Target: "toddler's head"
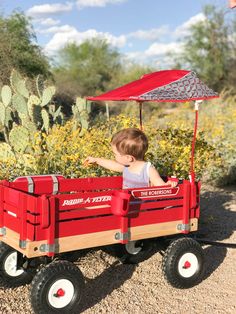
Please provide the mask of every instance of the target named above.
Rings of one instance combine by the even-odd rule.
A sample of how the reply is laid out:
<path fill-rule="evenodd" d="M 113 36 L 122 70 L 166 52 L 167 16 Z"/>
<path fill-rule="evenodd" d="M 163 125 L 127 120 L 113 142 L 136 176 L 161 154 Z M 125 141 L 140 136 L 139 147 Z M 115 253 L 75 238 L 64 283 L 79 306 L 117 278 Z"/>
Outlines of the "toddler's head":
<path fill-rule="evenodd" d="M 122 130 L 115 134 L 112 138 L 111 144 L 121 156 L 130 156 L 134 158 L 136 159 L 134 160 L 143 160 L 146 152 L 148 148 L 148 140 L 145 134 L 140 130 L 136 128 L 128 128 Z"/>

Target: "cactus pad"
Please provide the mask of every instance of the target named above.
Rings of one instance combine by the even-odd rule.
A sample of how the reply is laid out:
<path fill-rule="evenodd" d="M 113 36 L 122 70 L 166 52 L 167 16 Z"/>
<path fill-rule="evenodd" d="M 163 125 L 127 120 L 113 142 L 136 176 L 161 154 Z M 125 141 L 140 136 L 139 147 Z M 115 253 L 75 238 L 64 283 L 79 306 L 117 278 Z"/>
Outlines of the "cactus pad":
<path fill-rule="evenodd" d="M 20 74 L 15 70 L 13 70 L 11 74 L 10 79 L 11 85 L 13 89 L 16 93 L 18 93 L 26 98 L 30 97 L 29 96 L 29 92 L 27 88 L 26 87 L 26 80 L 24 80 Z"/>
<path fill-rule="evenodd" d="M 28 115 L 28 110 L 26 102 L 23 96 L 19 94 L 14 94 L 12 98 L 12 102 L 13 106 L 17 112 L 22 113 L 20 114 Z"/>
<path fill-rule="evenodd" d="M 12 92 L 10 87 L 8 85 L 4 85 L 2 88 L 1 93 L 2 101 L 5 107 L 6 107 L 10 104 L 12 96 Z"/>
<path fill-rule="evenodd" d="M 10 107 L 7 107 L 5 110 L 5 126 L 7 127 L 9 126 L 9 122 L 12 121 L 12 111 Z"/>
<path fill-rule="evenodd" d="M 16 126 L 14 127 L 13 127 L 9 134 L 9 141 L 13 148 L 15 152 L 19 152 L 23 153 L 28 145 L 29 143 L 29 132 L 25 127 L 21 126 Z"/>
<path fill-rule="evenodd" d="M 49 118 L 48 112 L 44 109 L 42 109 L 41 113 L 43 121 L 43 126 L 47 133 L 48 133 L 49 129 L 49 121 L 50 123 Z"/>
<path fill-rule="evenodd" d="M 86 100 L 80 97 L 77 97 L 76 100 L 76 105 L 80 113 L 81 112 L 83 111 L 86 110 Z"/>
<path fill-rule="evenodd" d="M 37 96 L 33 95 L 32 94 L 29 98 L 27 103 L 28 113 L 31 119 L 33 119 L 33 115 L 34 107 L 35 105 L 39 105 L 40 104 L 40 100 Z"/>
<path fill-rule="evenodd" d="M 41 99 L 43 93 L 44 87 L 44 82 L 43 77 L 42 75 L 38 75 L 36 79 L 36 87 L 38 94 L 38 95 Z"/>
<path fill-rule="evenodd" d="M 5 121 L 6 111 L 5 107 L 1 101 L 0 104 L 0 121 L 4 127 L 5 124 Z"/>
<path fill-rule="evenodd" d="M 54 86 L 49 86 L 51 87 L 47 87 L 43 92 L 42 97 L 41 107 L 43 107 L 49 103 L 50 101 L 51 103 L 52 98 L 55 93 L 56 90 Z"/>

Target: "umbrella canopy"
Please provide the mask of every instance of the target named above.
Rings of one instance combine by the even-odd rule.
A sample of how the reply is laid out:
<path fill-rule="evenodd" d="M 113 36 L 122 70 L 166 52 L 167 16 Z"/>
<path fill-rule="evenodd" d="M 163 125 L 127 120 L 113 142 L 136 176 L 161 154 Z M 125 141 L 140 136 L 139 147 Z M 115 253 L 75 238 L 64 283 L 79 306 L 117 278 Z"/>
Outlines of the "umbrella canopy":
<path fill-rule="evenodd" d="M 88 100 L 95 101 L 132 101 L 134 100 L 140 102 L 146 101 L 167 102 L 183 102 L 193 100 L 198 100 L 209 99 L 218 97 L 218 94 L 204 84 L 196 75 L 193 71 L 181 70 L 164 70 L 144 75 L 139 79 L 115 89 L 96 97 L 87 97 Z"/>

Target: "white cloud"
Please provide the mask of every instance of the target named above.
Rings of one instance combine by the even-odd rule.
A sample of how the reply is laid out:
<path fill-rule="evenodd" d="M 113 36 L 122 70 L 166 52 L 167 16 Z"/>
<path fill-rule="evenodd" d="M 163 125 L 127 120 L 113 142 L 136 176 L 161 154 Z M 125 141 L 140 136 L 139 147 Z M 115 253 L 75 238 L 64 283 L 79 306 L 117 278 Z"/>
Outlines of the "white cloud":
<path fill-rule="evenodd" d="M 27 10 L 26 14 L 32 17 L 37 18 L 49 15 L 53 15 L 60 14 L 62 13 L 71 11 L 73 7 L 73 3 L 71 2 L 66 2 L 65 4 L 59 3 L 50 4 L 36 5 L 31 8 Z"/>
<path fill-rule="evenodd" d="M 177 42 L 171 42 L 169 43 L 155 43 L 150 46 L 145 52 L 145 55 L 149 57 L 163 55 L 172 52 L 176 53 L 180 53 L 182 49 L 182 44 Z"/>
<path fill-rule="evenodd" d="M 48 18 L 44 19 L 38 19 L 37 22 L 44 26 L 51 26 L 58 25 L 60 22 L 60 20 L 56 20 L 52 18 Z"/>
<path fill-rule="evenodd" d="M 55 33 L 52 38 L 44 48 L 45 53 L 49 55 L 54 55 L 59 49 L 64 47 L 67 43 L 75 43 L 79 45 L 86 40 L 94 38 L 102 38 L 106 40 L 111 46 L 119 48 L 123 47 L 126 43 L 126 37 L 122 35 L 117 37 L 109 33 L 105 33 L 99 32 L 93 29 L 88 30 L 84 32 L 80 32 L 75 28 L 68 25 L 64 25 L 59 27 L 53 27 L 48 29 L 47 32 Z"/>
<path fill-rule="evenodd" d="M 126 1 L 128 0 L 78 0 L 76 1 L 78 9 L 81 9 L 85 7 L 104 7 L 108 4 L 114 4 L 121 3 Z"/>
<path fill-rule="evenodd" d="M 159 28 L 147 30 L 139 30 L 135 32 L 133 32 L 127 35 L 127 37 L 130 37 L 135 38 L 140 40 L 144 40 L 155 41 L 159 39 L 160 39 L 160 37 L 168 33 L 169 31 L 168 26 L 164 26 L 164 25 Z"/>
<path fill-rule="evenodd" d="M 51 34 L 60 33 L 60 34 L 67 33 L 73 33 L 75 28 L 69 25 L 64 25 L 62 26 L 54 26 L 46 29 L 42 29 L 38 30 L 39 33 L 46 34 L 53 33 Z"/>
<path fill-rule="evenodd" d="M 206 19 L 205 15 L 202 13 L 200 13 L 196 15 L 191 17 L 191 18 L 175 29 L 174 34 L 175 37 L 181 37 L 185 36 L 189 34 L 190 27 L 197 23 L 205 21 Z"/>
<path fill-rule="evenodd" d="M 152 44 L 149 48 L 144 51 L 139 51 L 126 53 L 125 56 L 129 63 L 133 61 L 142 65 L 148 65 L 146 64 L 152 65 L 159 68 L 159 69 L 170 68 L 174 65 L 174 61 L 172 57 L 168 54 L 171 52 L 178 53 L 182 51 L 182 46 L 180 43 L 174 42 L 170 42 L 172 43 L 156 43 Z"/>

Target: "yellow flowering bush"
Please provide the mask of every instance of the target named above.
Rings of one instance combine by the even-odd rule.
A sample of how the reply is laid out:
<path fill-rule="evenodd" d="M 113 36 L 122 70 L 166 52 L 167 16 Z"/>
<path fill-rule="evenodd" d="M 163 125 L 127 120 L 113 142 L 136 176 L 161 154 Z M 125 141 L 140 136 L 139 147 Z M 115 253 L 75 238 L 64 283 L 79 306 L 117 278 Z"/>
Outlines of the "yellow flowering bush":
<path fill-rule="evenodd" d="M 113 118 L 108 122 L 97 124 L 81 136 L 79 134 L 80 130 L 74 130 L 74 121 L 69 121 L 63 126 L 55 125 L 48 134 L 41 132 L 35 134 L 31 149 L 31 155 L 26 154 L 18 157 L 16 163 L 5 163 L 0 170 L 1 177 L 5 179 L 28 174 L 37 174 L 60 173 L 67 177 L 84 177 L 95 176 L 118 175 L 95 165 L 91 165 L 87 167 L 83 164 L 87 156 L 91 156 L 109 158 L 114 158 L 111 150 L 110 143 L 112 135 L 123 128 L 132 127 L 138 127 L 139 124 L 137 120 L 122 115 Z M 188 178 L 189 170 L 192 134 L 192 130 L 183 127 L 178 129 L 170 127 L 160 129 L 155 127 L 151 124 L 145 124 L 145 132 L 149 139 L 149 149 L 145 158 L 151 161 L 161 174 L 169 175 L 173 175 L 184 178 Z M 214 148 L 205 141 L 201 132 L 198 137 L 196 145 L 195 170 L 200 178 L 207 167 L 211 166 L 213 167 L 221 165 L 222 161 L 220 157 L 216 154 Z"/>
<path fill-rule="evenodd" d="M 220 94 L 220 98 L 209 101 L 205 101 L 200 105 L 199 112 L 199 127 L 200 133 L 204 134 L 204 139 L 214 148 L 219 157 L 220 155 L 222 160 L 219 164 L 219 159 L 211 161 L 211 166 L 208 166 L 208 170 L 206 174 L 208 179 L 213 180 L 218 184 L 223 185 L 229 183 L 234 183 L 236 180 L 236 143 L 235 139 L 236 129 L 236 95 L 232 95 L 232 91 L 225 90 Z M 161 125 L 168 125 L 174 128 L 180 129 L 185 127 L 189 128 L 193 128 L 194 118 L 194 112 L 193 103 L 184 103 L 179 105 L 174 109 L 176 114 L 165 114 L 164 109 L 161 113 L 162 117 L 161 121 Z M 152 124 L 155 121 L 153 117 Z"/>
<path fill-rule="evenodd" d="M 122 115 L 110 119 L 110 121 L 95 125 L 81 135 L 79 135 L 81 129 L 75 130 L 73 120 L 67 122 L 64 126 L 54 125 L 48 134 L 41 132 L 36 132 L 27 154 L 16 156 L 1 163 L 0 170 L 0 175 L 1 179 L 12 179 L 18 176 L 38 174 L 45 174 L 60 173 L 67 177 L 84 177 L 95 176 L 118 175 L 116 173 L 109 171 L 95 165 L 90 165 L 86 167 L 83 163 L 87 156 L 110 158 L 114 158 L 111 150 L 110 143 L 112 135 L 123 128 L 132 127 L 139 127 L 139 123 L 136 119 Z M 149 140 L 149 149 L 146 156 L 158 170 L 162 175 L 174 175 L 180 178 L 188 178 L 190 163 L 190 158 L 192 134 L 192 129 L 182 126 L 178 128 L 171 124 L 164 128 L 155 128 L 152 123 L 145 123 L 145 132 Z M 195 167 L 198 178 L 206 174 L 206 169 L 223 168 L 222 158 L 217 154 L 214 148 L 205 141 L 203 133 L 199 133 L 196 144 Z"/>

